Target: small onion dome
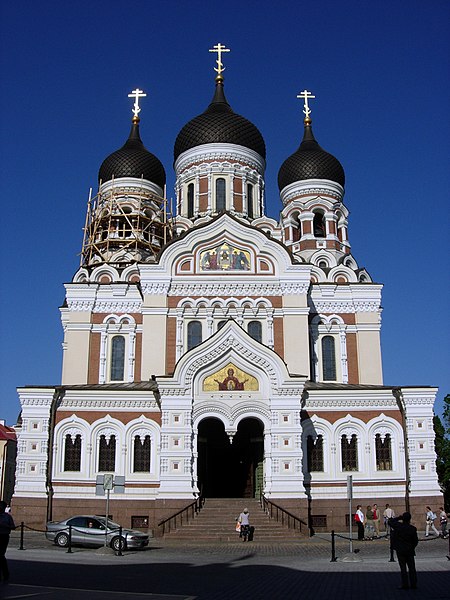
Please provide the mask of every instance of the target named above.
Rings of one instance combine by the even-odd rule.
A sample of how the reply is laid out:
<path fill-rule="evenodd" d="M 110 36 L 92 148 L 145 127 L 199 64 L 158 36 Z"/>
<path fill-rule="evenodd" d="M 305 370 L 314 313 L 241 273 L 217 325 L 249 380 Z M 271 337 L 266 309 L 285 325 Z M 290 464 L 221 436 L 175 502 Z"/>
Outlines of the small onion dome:
<path fill-rule="evenodd" d="M 181 130 L 176 139 L 174 149 L 174 161 L 183 153 L 190 149 L 204 144 L 217 143 L 226 143 L 238 145 L 248 148 L 256 152 L 265 159 L 266 154 L 265 143 L 259 130 L 247 119 L 233 112 L 224 95 L 223 79 L 220 75 L 216 77 L 216 87 L 214 96 L 211 103 L 205 111 L 187 123 Z"/>
<path fill-rule="evenodd" d="M 110 180 L 125 177 L 142 178 L 164 188 L 166 177 L 164 167 L 158 158 L 146 149 L 140 137 L 139 130 L 139 118 L 134 117 L 129 137 L 124 145 L 118 150 L 109 155 L 103 162 L 100 168 L 98 177 L 100 182 L 104 183 Z"/>
<path fill-rule="evenodd" d="M 278 177 L 278 184 L 280 191 L 292 183 L 299 181 L 311 179 L 324 179 L 333 181 L 344 187 L 345 181 L 345 174 L 342 165 L 334 156 L 323 150 L 315 139 L 312 130 L 310 118 L 306 118 L 303 140 L 296 152 L 286 159 L 279 170 Z"/>

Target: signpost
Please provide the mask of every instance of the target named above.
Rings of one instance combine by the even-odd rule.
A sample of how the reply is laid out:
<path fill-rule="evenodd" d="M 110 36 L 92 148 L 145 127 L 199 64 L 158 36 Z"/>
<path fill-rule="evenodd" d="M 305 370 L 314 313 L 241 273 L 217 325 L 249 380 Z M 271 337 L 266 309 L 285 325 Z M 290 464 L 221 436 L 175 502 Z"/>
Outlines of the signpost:
<path fill-rule="evenodd" d="M 353 484 L 352 475 L 347 476 L 347 498 L 349 502 L 349 531 L 350 545 L 349 550 L 351 554 L 353 552 L 352 533 L 352 511 L 353 489 Z"/>
<path fill-rule="evenodd" d="M 110 492 L 114 486 L 114 479 L 113 474 L 104 474 L 103 481 L 103 487 L 106 492 L 106 518 L 105 541 L 105 549 L 108 545 L 107 535 L 108 533 L 108 528 L 109 506 Z"/>

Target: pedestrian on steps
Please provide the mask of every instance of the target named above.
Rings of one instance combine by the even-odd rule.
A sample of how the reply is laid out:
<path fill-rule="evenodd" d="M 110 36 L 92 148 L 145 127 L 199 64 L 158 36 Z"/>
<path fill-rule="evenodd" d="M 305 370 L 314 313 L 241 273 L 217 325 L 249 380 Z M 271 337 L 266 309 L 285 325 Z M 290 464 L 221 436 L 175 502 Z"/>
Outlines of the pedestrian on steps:
<path fill-rule="evenodd" d="M 241 524 L 240 537 L 243 538 L 244 543 L 246 541 L 249 535 L 250 529 L 249 513 L 248 508 L 244 508 L 243 512 L 239 515 L 239 523 Z"/>

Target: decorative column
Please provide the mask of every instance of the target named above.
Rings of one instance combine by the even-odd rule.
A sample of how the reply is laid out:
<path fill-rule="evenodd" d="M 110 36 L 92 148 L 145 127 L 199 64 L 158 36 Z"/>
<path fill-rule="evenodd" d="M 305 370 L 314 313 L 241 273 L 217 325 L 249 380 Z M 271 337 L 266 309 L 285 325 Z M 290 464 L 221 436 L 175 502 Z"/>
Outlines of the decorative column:
<path fill-rule="evenodd" d="M 101 331 L 100 349 L 99 368 L 99 383 L 101 384 L 105 383 L 106 379 L 106 349 L 107 335 L 106 328 Z"/>
<path fill-rule="evenodd" d="M 129 332 L 128 337 L 129 344 L 128 345 L 128 351 L 129 355 L 128 358 L 128 382 L 133 382 L 134 380 L 135 351 L 136 329 L 135 325 L 132 330 Z"/>
<path fill-rule="evenodd" d="M 183 321 L 184 309 L 180 308 L 182 309 L 177 309 L 176 326 L 176 361 L 182 356 L 183 352 Z"/>
<path fill-rule="evenodd" d="M 340 346 L 341 359 L 342 383 L 348 383 L 348 361 L 347 357 L 346 334 L 346 326 L 342 325 L 339 332 Z"/>

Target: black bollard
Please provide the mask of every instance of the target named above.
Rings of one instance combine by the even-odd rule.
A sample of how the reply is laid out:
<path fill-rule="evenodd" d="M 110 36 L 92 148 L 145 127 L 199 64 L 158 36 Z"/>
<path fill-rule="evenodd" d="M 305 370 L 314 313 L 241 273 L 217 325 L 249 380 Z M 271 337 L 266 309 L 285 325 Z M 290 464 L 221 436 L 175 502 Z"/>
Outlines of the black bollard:
<path fill-rule="evenodd" d="M 396 562 L 394 558 L 394 550 L 392 542 L 392 531 L 391 529 L 390 542 L 390 557 L 389 562 Z"/>
<path fill-rule="evenodd" d="M 19 550 L 24 550 L 24 522 L 21 522 L 20 529 L 20 543 Z"/>
<path fill-rule="evenodd" d="M 332 553 L 332 557 L 330 562 L 336 562 L 337 560 L 335 550 L 335 532 L 336 531 L 332 530 L 331 535 L 331 541 Z"/>
<path fill-rule="evenodd" d="M 122 550 L 122 528 L 120 525 L 119 530 L 119 542 L 117 556 L 121 556 L 123 555 Z"/>
<path fill-rule="evenodd" d="M 67 553 L 72 553 L 72 527 L 73 526 L 69 525 L 68 540 L 68 546 Z"/>

